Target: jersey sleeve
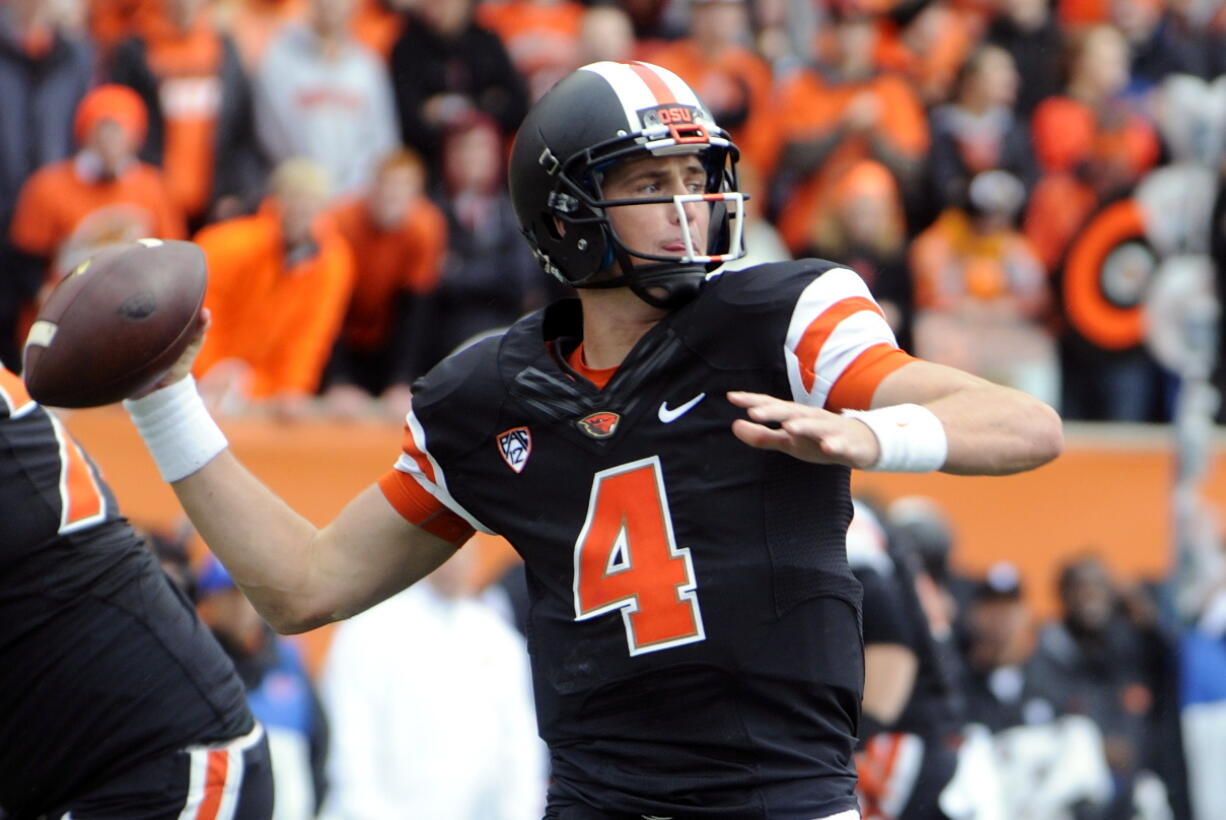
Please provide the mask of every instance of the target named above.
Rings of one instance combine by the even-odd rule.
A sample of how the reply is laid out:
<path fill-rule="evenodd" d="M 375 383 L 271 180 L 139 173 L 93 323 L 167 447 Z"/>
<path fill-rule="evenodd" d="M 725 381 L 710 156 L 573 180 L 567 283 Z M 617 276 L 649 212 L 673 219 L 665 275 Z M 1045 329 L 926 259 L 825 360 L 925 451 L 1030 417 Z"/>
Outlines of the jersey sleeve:
<path fill-rule="evenodd" d="M 492 530 L 484 526 L 455 500 L 447 488 L 446 479 L 442 468 L 427 448 L 427 433 L 412 411 L 407 415 L 401 454 L 393 468 L 380 479 L 379 486 L 388 501 L 407 520 L 452 543 L 464 541 L 476 530 L 492 534 Z"/>
<path fill-rule="evenodd" d="M 794 401 L 834 411 L 846 409 L 869 409 L 875 389 L 885 377 L 915 359 L 899 348 L 884 315 L 861 278 L 848 268 L 834 268 L 816 278 L 802 291 L 793 308 L 787 332 L 784 352 L 788 378 Z"/>

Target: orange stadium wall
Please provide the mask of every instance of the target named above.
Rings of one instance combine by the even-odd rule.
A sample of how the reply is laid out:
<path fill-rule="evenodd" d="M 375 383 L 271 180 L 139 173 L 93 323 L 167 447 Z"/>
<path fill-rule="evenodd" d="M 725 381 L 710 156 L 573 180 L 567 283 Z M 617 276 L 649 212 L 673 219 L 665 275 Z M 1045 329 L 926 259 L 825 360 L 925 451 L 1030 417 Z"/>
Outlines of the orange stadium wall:
<path fill-rule="evenodd" d="M 854 489 L 886 501 L 909 493 L 932 496 L 949 514 L 956 532 L 955 563 L 966 572 L 979 572 L 1002 558 L 1014 562 L 1024 575 L 1028 598 L 1041 618 L 1055 610 L 1053 575 L 1064 557 L 1088 548 L 1100 550 L 1123 579 L 1160 579 L 1170 567 L 1172 530 L 1169 495 L 1174 470 L 1168 428 L 1068 425 L 1066 453 L 1054 463 L 1032 473 L 988 479 L 931 474 L 919 475 L 857 473 Z M 222 423 L 235 451 L 251 470 L 309 519 L 321 525 L 335 515 L 345 502 L 389 468 L 399 452 L 400 431 L 391 426 L 314 421 L 288 426 L 266 420 L 246 419 Z M 121 410 L 105 408 L 71 413 L 65 422 L 99 464 L 129 518 L 146 526 L 175 527 L 183 517 L 172 491 L 162 482 L 137 435 Z M 1218 434 L 1204 495 L 1226 521 L 1226 434 Z M 476 545 L 483 553 L 483 575 L 493 577 L 509 560 L 506 546 L 487 538 Z M 326 627 L 303 637 L 311 669 L 318 670 L 331 632 Z"/>

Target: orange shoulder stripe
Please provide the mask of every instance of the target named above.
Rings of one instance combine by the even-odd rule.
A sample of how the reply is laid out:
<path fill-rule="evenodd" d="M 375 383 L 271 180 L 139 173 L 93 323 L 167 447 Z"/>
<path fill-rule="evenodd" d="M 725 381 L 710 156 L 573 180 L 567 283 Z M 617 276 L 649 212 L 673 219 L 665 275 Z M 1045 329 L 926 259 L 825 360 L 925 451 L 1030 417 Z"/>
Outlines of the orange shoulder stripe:
<path fill-rule="evenodd" d="M 453 544 L 459 544 L 468 539 L 474 532 L 472 526 L 460 516 L 449 509 L 427 491 L 413 478 L 402 471 L 393 468 L 380 478 L 378 485 L 390 504 L 408 521 Z"/>
<path fill-rule="evenodd" d="M 866 410 L 871 408 L 872 398 L 878 385 L 890 373 L 915 360 L 910 354 L 884 342 L 872 346 L 861 353 L 843 372 L 832 387 L 826 402 L 826 409 L 836 411 L 847 409 Z"/>
<path fill-rule="evenodd" d="M 829 306 L 809 324 L 794 352 L 800 361 L 802 382 L 806 391 L 811 391 L 816 377 L 817 362 L 823 346 L 841 321 L 858 312 L 866 310 L 873 311 L 884 318 L 882 311 L 872 300 L 858 295 L 840 300 Z"/>

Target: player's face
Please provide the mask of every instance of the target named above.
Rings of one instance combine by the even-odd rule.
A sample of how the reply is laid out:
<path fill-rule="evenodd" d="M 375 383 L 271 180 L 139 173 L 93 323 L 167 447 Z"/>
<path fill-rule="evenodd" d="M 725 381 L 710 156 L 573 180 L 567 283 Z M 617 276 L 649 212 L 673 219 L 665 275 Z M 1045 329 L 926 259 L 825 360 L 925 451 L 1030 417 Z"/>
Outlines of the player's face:
<path fill-rule="evenodd" d="M 608 209 L 608 217 L 617 235 L 628 249 L 661 255 L 681 257 L 687 253 L 682 217 L 683 212 L 694 249 L 699 253 L 705 253 L 711 206 L 703 202 L 684 203 L 680 209 L 672 202 L 612 207 Z M 610 170 L 601 188 L 604 199 L 654 198 L 687 194 L 702 194 L 705 190 L 707 174 L 698 157 L 694 155 L 646 157 L 626 161 Z"/>

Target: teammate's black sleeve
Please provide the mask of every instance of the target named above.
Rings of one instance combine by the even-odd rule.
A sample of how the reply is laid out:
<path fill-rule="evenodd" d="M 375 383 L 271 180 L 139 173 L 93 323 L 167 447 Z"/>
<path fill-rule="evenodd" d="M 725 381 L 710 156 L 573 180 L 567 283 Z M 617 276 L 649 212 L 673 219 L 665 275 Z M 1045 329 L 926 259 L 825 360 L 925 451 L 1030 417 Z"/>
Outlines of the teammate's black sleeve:
<path fill-rule="evenodd" d="M 911 634 L 894 575 L 887 576 L 870 567 L 853 568 L 853 572 L 863 587 L 863 635 L 865 645 L 878 644 L 897 644 L 911 647 Z"/>

